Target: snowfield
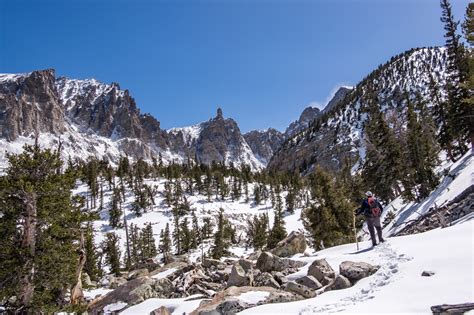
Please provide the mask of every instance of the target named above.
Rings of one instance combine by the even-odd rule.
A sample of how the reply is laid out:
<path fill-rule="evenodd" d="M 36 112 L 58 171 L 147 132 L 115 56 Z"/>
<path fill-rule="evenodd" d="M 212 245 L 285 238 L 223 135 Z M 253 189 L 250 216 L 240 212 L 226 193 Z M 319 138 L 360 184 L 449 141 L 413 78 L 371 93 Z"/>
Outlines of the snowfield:
<path fill-rule="evenodd" d="M 311 259 L 294 257 L 294 259 L 308 261 L 325 258 L 336 272 L 341 261 L 362 261 L 381 266 L 379 270 L 373 275 L 360 281 L 351 288 L 337 291 L 330 291 L 311 299 L 283 304 L 269 304 L 248 309 L 239 314 L 286 314 L 343 313 L 431 313 L 430 307 L 434 305 L 472 302 L 474 298 L 474 221 L 471 221 L 443 229 L 438 229 L 415 235 L 390 238 L 383 244 L 371 249 L 369 241 L 361 243 L 359 252 L 354 244 L 348 244 L 327 249 L 316 253 Z M 428 277 L 421 277 L 422 271 L 434 271 L 435 275 Z"/>

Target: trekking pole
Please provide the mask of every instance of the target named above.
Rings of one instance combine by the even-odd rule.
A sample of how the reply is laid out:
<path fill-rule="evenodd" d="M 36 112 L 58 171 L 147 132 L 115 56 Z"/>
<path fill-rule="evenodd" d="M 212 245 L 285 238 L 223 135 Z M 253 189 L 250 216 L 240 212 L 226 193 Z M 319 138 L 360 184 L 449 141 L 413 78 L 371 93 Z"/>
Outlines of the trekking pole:
<path fill-rule="evenodd" d="M 353 212 L 353 227 L 354 235 L 357 246 L 357 250 L 359 250 L 358 240 L 356 231 L 355 220 L 355 215 Z"/>

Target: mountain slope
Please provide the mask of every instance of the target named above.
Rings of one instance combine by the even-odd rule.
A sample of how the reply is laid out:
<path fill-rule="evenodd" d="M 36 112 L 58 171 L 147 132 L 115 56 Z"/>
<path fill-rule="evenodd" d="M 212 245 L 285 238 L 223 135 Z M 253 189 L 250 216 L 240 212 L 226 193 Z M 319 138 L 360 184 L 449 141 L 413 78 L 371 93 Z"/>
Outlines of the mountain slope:
<path fill-rule="evenodd" d="M 355 165 L 365 157 L 364 123 L 367 117 L 365 112 L 366 103 L 364 99 L 369 84 L 377 86 L 377 95 L 381 111 L 391 119 L 392 127 L 403 127 L 405 120 L 405 107 L 402 103 L 403 95 L 407 91 L 412 97 L 418 92 L 424 100 L 429 100 L 432 91 L 430 85 L 443 86 L 446 79 L 446 52 L 444 48 L 429 48 L 413 49 L 394 57 L 388 62 L 371 73 L 339 102 L 326 111 L 307 128 L 303 131 L 287 139 L 280 149 L 275 154 L 268 165 L 270 169 L 283 171 L 296 169 L 307 174 L 316 164 L 331 170 L 340 170 L 346 162 Z"/>

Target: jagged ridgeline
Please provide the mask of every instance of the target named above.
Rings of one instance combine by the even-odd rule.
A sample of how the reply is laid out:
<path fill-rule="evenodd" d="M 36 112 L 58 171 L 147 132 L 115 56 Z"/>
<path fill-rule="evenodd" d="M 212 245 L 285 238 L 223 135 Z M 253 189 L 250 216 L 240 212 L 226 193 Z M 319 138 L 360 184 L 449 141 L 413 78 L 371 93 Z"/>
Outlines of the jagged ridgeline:
<path fill-rule="evenodd" d="M 376 101 L 380 109 L 384 114 L 390 125 L 397 132 L 404 128 L 406 124 L 407 94 L 410 99 L 415 99 L 418 95 L 430 105 L 432 105 L 433 94 L 443 90 L 447 76 L 446 72 L 447 56 L 446 49 L 440 47 L 412 49 L 394 57 L 371 73 L 341 99 L 313 120 L 306 129 L 288 138 L 274 155 L 268 165 L 269 169 L 279 171 L 298 170 L 303 173 L 309 173 L 317 164 L 328 170 L 338 171 L 348 164 L 357 167 L 365 157 L 366 147 L 364 132 L 364 124 L 368 117 L 368 91 L 374 91 Z"/>
<path fill-rule="evenodd" d="M 44 147 L 56 147 L 61 140 L 63 158 L 86 159 L 91 156 L 117 163 L 121 156 L 128 156 L 136 160 L 141 158 L 149 161 L 159 156 L 166 162 L 188 163 L 190 161 L 207 164 L 214 162 L 249 166 L 254 170 L 262 170 L 273 153 L 273 149 L 257 158 L 242 134 L 236 122 L 230 118 L 225 118 L 220 108 L 214 118 L 194 126 L 181 128 L 175 128 L 168 131 L 161 129 L 159 121 L 149 114 L 142 114 L 128 90 L 121 90 L 117 83 L 105 84 L 94 79 L 78 80 L 62 77 L 56 78 L 53 68 L 24 74 L 0 74 L 0 141 L 3 149 L 0 155 L 0 162 L 6 162 L 5 152 L 19 153 L 24 143 L 32 144 L 35 133 L 39 135 L 39 143 Z"/>

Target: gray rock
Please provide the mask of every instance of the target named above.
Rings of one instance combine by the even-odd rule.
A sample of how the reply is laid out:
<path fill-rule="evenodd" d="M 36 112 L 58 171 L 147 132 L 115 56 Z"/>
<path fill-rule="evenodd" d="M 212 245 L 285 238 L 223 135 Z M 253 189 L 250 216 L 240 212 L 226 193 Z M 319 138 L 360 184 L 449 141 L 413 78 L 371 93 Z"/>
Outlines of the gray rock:
<path fill-rule="evenodd" d="M 271 253 L 280 257 L 289 257 L 294 255 L 298 253 L 304 253 L 307 247 L 307 243 L 303 233 L 296 231 L 292 231 L 288 236 L 277 244 L 275 248 L 271 250 Z"/>
<path fill-rule="evenodd" d="M 131 271 L 127 274 L 126 279 L 129 280 L 135 279 L 137 278 L 144 277 L 149 275 L 148 269 L 138 269 Z"/>
<path fill-rule="evenodd" d="M 274 288 L 279 289 L 280 287 L 280 285 L 270 273 L 264 272 L 262 272 L 260 273 L 254 277 L 254 286 L 265 286 Z"/>
<path fill-rule="evenodd" d="M 268 129 L 263 131 L 258 130 L 254 130 L 247 133 L 243 135 L 246 141 L 249 145 L 253 153 L 257 156 L 266 164 L 268 163 L 276 150 L 280 147 L 283 142 L 285 138 L 283 134 L 277 130 L 273 128 Z"/>
<path fill-rule="evenodd" d="M 253 273 L 250 270 L 246 272 L 244 268 L 238 263 L 233 266 L 227 282 L 227 287 L 234 286 L 252 286 L 254 281 L 253 277 Z"/>
<path fill-rule="evenodd" d="M 369 276 L 376 272 L 378 269 L 378 267 L 372 265 L 364 262 L 359 262 L 345 261 L 340 264 L 339 268 L 340 270 L 340 274 L 344 276 L 352 282 L 356 281 Z"/>
<path fill-rule="evenodd" d="M 282 286 L 286 284 L 288 282 L 288 278 L 280 272 L 277 272 L 273 274 L 274 279 Z"/>
<path fill-rule="evenodd" d="M 310 266 L 307 274 L 316 278 L 322 285 L 326 285 L 330 283 L 335 277 L 335 273 L 331 266 L 329 265 L 325 259 L 321 259 L 319 260 L 315 260 Z"/>
<path fill-rule="evenodd" d="M 118 287 L 127 282 L 127 280 L 126 279 L 122 277 L 118 277 L 114 275 L 106 275 L 100 282 L 102 286 L 114 289 Z"/>
<path fill-rule="evenodd" d="M 253 262 L 249 260 L 245 259 L 240 259 L 238 262 L 243 268 L 246 272 L 253 269 Z"/>
<path fill-rule="evenodd" d="M 303 267 L 306 263 L 285 258 L 281 258 L 276 256 L 269 252 L 263 252 L 260 256 L 257 261 L 256 268 L 264 272 L 279 271 L 283 271 L 289 268 L 298 268 Z"/>
<path fill-rule="evenodd" d="M 436 272 L 430 271 L 423 271 L 421 275 L 422 276 L 426 277 L 430 277 L 436 274 L 434 273 Z"/>
<path fill-rule="evenodd" d="M 311 298 L 316 296 L 316 291 L 304 285 L 300 284 L 297 283 L 293 281 L 289 281 L 286 285 L 285 290 L 291 292 L 293 292 L 302 296 L 306 298 Z"/>
<path fill-rule="evenodd" d="M 327 287 L 326 291 L 331 290 L 336 290 L 345 289 L 351 287 L 351 282 L 345 277 L 341 275 L 337 275 L 333 282 Z"/>
<path fill-rule="evenodd" d="M 150 315 L 171 315 L 170 311 L 164 306 L 162 306 L 156 309 L 151 312 L 150 311 Z"/>
<path fill-rule="evenodd" d="M 315 277 L 311 276 L 303 276 L 305 277 L 298 278 L 295 282 L 299 284 L 301 284 L 312 289 L 317 290 L 323 287 L 322 285 Z"/>
<path fill-rule="evenodd" d="M 247 258 L 248 260 L 252 260 L 253 261 L 258 259 L 262 253 L 261 249 L 256 251 L 250 254 Z"/>
<path fill-rule="evenodd" d="M 155 279 L 147 277 L 143 277 L 128 281 L 103 297 L 99 300 L 92 302 L 89 307 L 92 313 L 98 313 L 107 305 L 121 301 L 131 305 L 137 304 L 151 298 L 168 298 L 173 296 L 175 289 L 171 281 L 165 278 L 161 279 Z"/>
<path fill-rule="evenodd" d="M 226 290 L 219 292 L 210 300 L 203 300 L 197 309 L 195 309 L 190 315 L 207 314 L 211 314 L 215 315 L 224 314 L 233 314 L 247 308 L 254 306 L 255 304 L 245 303 L 237 299 L 236 297 L 248 292 L 270 292 L 269 296 L 263 301 L 262 301 L 257 304 L 264 304 L 276 302 L 287 302 L 302 299 L 302 297 L 297 294 L 290 292 L 283 292 L 273 288 L 267 287 L 233 287 L 226 288 Z"/>
<path fill-rule="evenodd" d="M 219 260 L 215 259 L 208 258 L 204 258 L 202 262 L 202 266 L 205 268 L 209 268 L 214 267 L 219 269 L 223 269 L 225 268 L 225 264 Z"/>

